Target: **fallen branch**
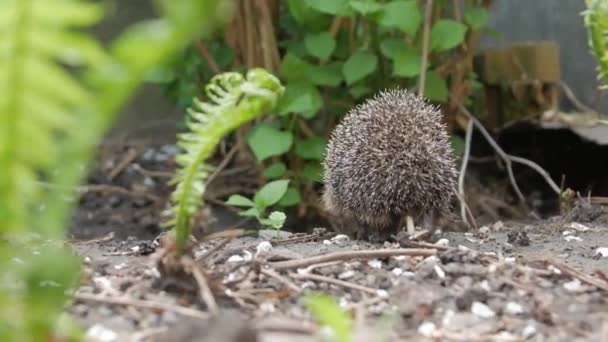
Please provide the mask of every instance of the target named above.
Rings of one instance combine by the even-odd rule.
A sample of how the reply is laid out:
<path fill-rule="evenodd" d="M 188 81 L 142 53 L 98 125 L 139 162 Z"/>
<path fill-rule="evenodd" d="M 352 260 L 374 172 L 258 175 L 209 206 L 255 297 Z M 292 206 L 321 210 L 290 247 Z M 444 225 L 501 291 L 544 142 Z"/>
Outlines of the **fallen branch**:
<path fill-rule="evenodd" d="M 119 298 L 105 297 L 87 294 L 75 294 L 72 296 L 75 300 L 84 301 L 90 301 L 107 304 L 129 306 L 157 311 L 167 311 L 176 313 L 185 316 L 205 320 L 211 317 L 207 314 L 198 310 L 185 307 L 150 301 L 125 298 Z"/>
<path fill-rule="evenodd" d="M 600 289 L 608 292 L 608 283 L 603 282 L 602 280 L 593 276 L 585 274 L 569 266 L 564 263 L 553 258 L 546 258 L 546 262 L 555 267 L 564 273 L 583 282 L 596 287 Z"/>
<path fill-rule="evenodd" d="M 462 104 L 455 96 L 451 95 L 461 112 L 465 114 L 474 124 L 480 131 L 484 137 L 505 163 L 511 183 L 520 201 L 525 204 L 525 199 L 515 179 L 512 167 L 512 162 L 523 164 L 531 168 L 541 175 L 554 192 L 559 196 L 561 194 L 560 187 L 552 180 L 547 171 L 533 161 L 523 158 L 511 155 L 505 152 L 492 137 L 479 120 L 476 119 Z"/>
<path fill-rule="evenodd" d="M 185 265 L 196 280 L 199 290 L 199 294 L 201 299 L 205 304 L 207 308 L 212 315 L 216 315 L 218 311 L 218 307 L 214 297 L 209 287 L 207 280 L 205 276 L 197 264 L 192 259 L 188 258 L 184 258 L 183 261 Z"/>
<path fill-rule="evenodd" d="M 381 258 L 393 256 L 423 256 L 425 257 L 435 255 L 437 254 L 437 249 L 378 249 L 376 250 L 368 250 L 350 251 L 336 252 L 328 254 L 315 256 L 307 258 L 284 261 L 274 262 L 269 263 L 269 266 L 277 270 L 304 267 L 315 264 L 341 260 L 362 259 Z"/>
<path fill-rule="evenodd" d="M 465 199 L 464 187 L 464 183 L 466 172 L 467 167 L 470 155 L 471 144 L 472 138 L 472 134 L 474 127 L 474 123 L 472 119 L 469 119 L 467 126 L 465 137 L 465 147 L 461 164 L 460 174 L 458 180 L 458 193 L 460 202 L 460 206 L 461 216 L 464 223 L 468 226 L 470 226 L 470 223 L 467 217 L 467 205 Z"/>

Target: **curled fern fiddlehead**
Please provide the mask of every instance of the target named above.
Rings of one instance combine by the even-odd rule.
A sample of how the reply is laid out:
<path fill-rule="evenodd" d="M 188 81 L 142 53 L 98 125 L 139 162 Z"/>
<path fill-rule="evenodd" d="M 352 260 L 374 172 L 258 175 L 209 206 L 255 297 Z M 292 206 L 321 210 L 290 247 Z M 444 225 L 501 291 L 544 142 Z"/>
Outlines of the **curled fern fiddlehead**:
<path fill-rule="evenodd" d="M 608 1 L 604 0 L 586 0 L 587 10 L 583 12 L 586 25 L 588 29 L 589 43 L 592 49 L 592 53 L 595 55 L 598 62 L 598 76 L 605 85 L 608 84 L 608 53 L 607 49 L 608 41 L 606 37 L 608 34 Z"/>
<path fill-rule="evenodd" d="M 202 198 L 205 187 L 205 182 L 211 170 L 211 166 L 204 162 L 213 151 L 224 135 L 253 119 L 270 111 L 275 105 L 284 90 L 279 80 L 263 69 L 252 69 L 247 73 L 246 77 L 236 72 L 225 73 L 215 76 L 205 88 L 205 92 L 210 101 L 204 102 L 195 99 L 193 107 L 188 110 L 187 128 L 191 131 L 178 135 L 178 144 L 184 151 L 175 158 L 179 168 L 171 182 L 177 186 L 171 197 L 172 205 L 167 213 L 171 217 L 166 226 L 174 227 L 178 247 L 182 252 L 190 231 L 194 215 L 203 202 Z"/>

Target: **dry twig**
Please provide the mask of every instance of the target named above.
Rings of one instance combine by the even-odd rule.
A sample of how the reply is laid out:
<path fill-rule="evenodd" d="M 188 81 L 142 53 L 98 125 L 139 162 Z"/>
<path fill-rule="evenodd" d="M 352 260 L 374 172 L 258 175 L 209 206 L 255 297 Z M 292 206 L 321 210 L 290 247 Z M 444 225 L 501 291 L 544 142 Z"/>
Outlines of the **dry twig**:
<path fill-rule="evenodd" d="M 275 279 L 279 281 L 297 293 L 301 292 L 301 288 L 297 285 L 287 278 L 279 274 L 275 271 L 271 269 L 267 268 L 261 268 L 261 273 L 267 276 Z"/>
<path fill-rule="evenodd" d="M 425 88 L 426 78 L 426 71 L 428 63 L 429 38 L 430 34 L 430 27 L 432 18 L 432 14 L 433 0 L 426 0 L 425 16 L 423 30 L 423 44 L 421 62 L 421 69 L 419 82 L 418 89 L 418 94 L 423 97 Z"/>
<path fill-rule="evenodd" d="M 451 95 L 461 112 L 465 114 L 474 124 L 480 131 L 484 137 L 505 163 L 511 183 L 520 201 L 525 204 L 525 199 L 515 179 L 512 167 L 512 162 L 523 164 L 531 168 L 541 175 L 554 192 L 559 196 L 561 192 L 559 187 L 551 178 L 547 171 L 533 161 L 523 158 L 511 155 L 505 152 L 496 142 L 485 128 L 464 106 L 461 102 L 452 95 Z"/>
<path fill-rule="evenodd" d="M 192 259 L 188 258 L 184 258 L 183 261 L 185 265 L 189 270 L 195 279 L 199 288 L 199 292 L 201 299 L 206 304 L 207 308 L 212 315 L 216 315 L 218 311 L 218 307 L 214 297 L 210 289 L 207 281 L 205 276 L 197 264 Z"/>
<path fill-rule="evenodd" d="M 138 151 L 134 148 L 130 148 L 127 152 L 127 153 L 122 159 L 109 174 L 109 180 L 111 181 L 126 169 L 128 166 L 130 164 L 136 159 L 138 155 Z"/>
<path fill-rule="evenodd" d="M 378 290 L 368 287 L 337 279 L 320 275 L 303 273 L 304 274 L 291 273 L 290 276 L 295 279 L 304 280 L 312 280 L 329 283 L 343 287 L 352 289 L 364 292 L 375 295 L 378 295 Z"/>
<path fill-rule="evenodd" d="M 208 319 L 210 316 L 204 312 L 186 307 L 150 301 L 125 298 L 117 298 L 105 297 L 88 294 L 75 294 L 72 296 L 75 300 L 84 301 L 90 301 L 115 305 L 130 306 L 157 311 L 167 311 L 176 313 L 181 315 L 198 319 Z"/>
<path fill-rule="evenodd" d="M 460 202 L 460 206 L 461 216 L 464 223 L 468 226 L 470 226 L 470 223 L 467 217 L 466 207 L 467 207 L 464 190 L 464 185 L 466 170 L 468 163 L 470 155 L 471 143 L 474 126 L 473 120 L 469 119 L 467 126 L 465 137 L 465 147 L 463 157 L 462 159 L 460 172 L 458 180 L 458 191 Z"/>
<path fill-rule="evenodd" d="M 438 249 L 405 249 L 382 249 L 370 250 L 346 251 L 338 252 L 301 259 L 275 262 L 269 263 L 269 265 L 276 270 L 304 267 L 307 266 L 326 262 L 342 260 L 361 259 L 380 258 L 394 256 L 429 256 L 436 255 Z"/>

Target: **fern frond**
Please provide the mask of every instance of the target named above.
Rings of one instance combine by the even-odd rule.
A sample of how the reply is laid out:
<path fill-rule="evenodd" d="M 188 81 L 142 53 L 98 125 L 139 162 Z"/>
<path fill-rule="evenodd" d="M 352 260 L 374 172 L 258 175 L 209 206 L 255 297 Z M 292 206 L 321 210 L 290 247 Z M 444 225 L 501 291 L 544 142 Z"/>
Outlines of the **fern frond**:
<path fill-rule="evenodd" d="M 608 83 L 608 27 L 608 1 L 604 0 L 586 0 L 587 8 L 588 9 L 583 12 L 585 25 L 587 26 L 589 43 L 593 54 L 596 58 L 598 63 L 598 77 L 604 84 L 604 88 Z"/>
<path fill-rule="evenodd" d="M 0 164 L 2 168 L 0 175 L 0 215 L 3 219 L 3 231 L 22 231 L 32 208 L 27 203 L 36 203 L 42 191 L 35 185 L 36 179 L 48 177 L 50 167 L 60 156 L 61 150 L 53 143 L 57 136 L 65 135 L 74 122 L 77 110 L 92 100 L 92 96 L 75 77 L 56 62 L 82 67 L 106 57 L 97 41 L 85 35 L 73 31 L 73 29 L 87 27 L 101 19 L 102 13 L 98 5 L 73 0 L 53 1 L 31 0 L 7 0 L 0 2 L 0 94 Z"/>
<path fill-rule="evenodd" d="M 189 236 L 194 215 L 202 203 L 206 180 L 212 168 L 204 162 L 213 151 L 224 135 L 253 119 L 272 110 L 284 90 L 279 80 L 271 74 L 262 69 L 251 69 L 244 78 L 241 74 L 234 72 L 225 73 L 215 76 L 205 88 L 205 93 L 210 100 L 204 103 L 194 98 L 194 106 L 188 110 L 187 126 L 189 131 L 178 136 L 178 144 L 184 151 L 175 158 L 179 168 L 172 182 L 177 185 L 171 197 L 173 206 L 167 212 L 171 219 L 165 225 L 174 227 L 178 246 L 182 251 L 186 241 Z"/>

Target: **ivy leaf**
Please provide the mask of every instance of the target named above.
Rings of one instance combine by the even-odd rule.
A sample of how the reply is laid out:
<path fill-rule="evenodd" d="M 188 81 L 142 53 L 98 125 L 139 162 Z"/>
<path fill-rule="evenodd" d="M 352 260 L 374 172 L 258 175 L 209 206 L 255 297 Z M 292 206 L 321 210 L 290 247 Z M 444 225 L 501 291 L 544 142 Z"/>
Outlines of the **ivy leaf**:
<path fill-rule="evenodd" d="M 390 2 L 385 5 L 383 10 L 380 15 L 378 21 L 382 25 L 388 27 L 394 27 L 412 36 L 417 32 L 422 22 L 422 16 L 415 0 L 400 0 Z"/>
<path fill-rule="evenodd" d="M 323 99 L 318 89 L 314 85 L 305 83 L 291 83 L 286 89 L 285 94 L 280 99 L 278 105 L 278 114 L 283 115 L 290 113 L 297 113 L 307 119 L 313 118 L 322 107 L 323 103 Z"/>
<path fill-rule="evenodd" d="M 305 45 L 308 51 L 311 55 L 316 57 L 322 60 L 327 60 L 332 54 L 336 47 L 336 41 L 329 32 L 322 32 L 318 34 L 308 34 L 305 39 Z"/>
<path fill-rule="evenodd" d="M 295 147 L 295 151 L 296 155 L 306 160 L 322 160 L 324 156 L 326 143 L 324 139 L 318 136 L 314 136 L 305 140 L 301 140 L 297 141 Z"/>
<path fill-rule="evenodd" d="M 241 195 L 235 194 L 237 195 L 231 195 L 227 201 L 225 202 L 227 205 L 236 206 L 247 207 L 251 207 L 255 206 L 254 202 L 247 198 Z"/>
<path fill-rule="evenodd" d="M 478 30 L 487 24 L 488 20 L 488 14 L 487 10 L 482 7 L 477 6 L 466 7 L 464 13 L 464 18 L 467 23 L 474 30 Z"/>
<path fill-rule="evenodd" d="M 252 150 L 258 161 L 262 161 L 272 156 L 277 156 L 286 153 L 291 148 L 293 141 L 293 136 L 291 132 L 286 131 L 282 131 L 266 123 L 262 123 L 254 127 L 248 137 L 248 144 Z"/>
<path fill-rule="evenodd" d="M 407 77 L 413 77 L 419 75 L 421 70 L 421 55 L 418 51 L 413 48 L 406 46 L 399 49 L 395 52 L 393 60 L 394 62 L 394 66 L 393 73 L 398 76 Z"/>
<path fill-rule="evenodd" d="M 460 45 L 464 39 L 467 30 L 467 26 L 457 21 L 447 19 L 443 19 L 437 21 L 433 26 L 430 33 L 430 41 L 431 51 L 445 51 Z"/>
<path fill-rule="evenodd" d="M 382 5 L 374 1 L 358 0 L 351 0 L 350 3 L 351 8 L 353 9 L 358 13 L 364 16 L 375 13 L 381 10 L 382 9 Z"/>
<path fill-rule="evenodd" d="M 343 80 L 341 71 L 343 64 L 339 62 L 335 62 L 327 64 L 315 66 L 317 65 L 312 66 L 309 70 L 309 78 L 310 82 L 316 85 L 323 86 L 328 86 L 335 87 L 339 85 Z"/>
<path fill-rule="evenodd" d="M 337 16 L 349 16 L 353 14 L 351 9 L 348 0 L 304 0 L 305 3 L 312 8 L 320 12 Z"/>
<path fill-rule="evenodd" d="M 302 169 L 301 174 L 302 178 L 309 181 L 316 182 L 321 180 L 322 178 L 323 169 L 321 163 L 319 162 L 308 162 L 310 163 L 306 163 Z"/>
<path fill-rule="evenodd" d="M 433 70 L 429 70 L 426 77 L 425 92 L 424 90 L 425 96 L 432 100 L 442 102 L 446 101 L 448 97 L 448 92 L 447 83 L 437 72 Z"/>
<path fill-rule="evenodd" d="M 257 207 L 262 208 L 266 208 L 275 204 L 285 195 L 290 180 L 277 180 L 268 183 L 258 190 L 254 196 L 253 201 Z"/>
<path fill-rule="evenodd" d="M 282 162 L 278 162 L 272 164 L 265 169 L 263 173 L 264 177 L 268 179 L 275 179 L 283 176 L 287 170 L 286 165 Z"/>
<path fill-rule="evenodd" d="M 301 197 L 300 193 L 298 189 L 294 187 L 289 187 L 286 192 L 285 194 L 278 203 L 278 205 L 285 207 L 293 206 L 299 204 L 301 201 Z"/>
<path fill-rule="evenodd" d="M 364 78 L 375 71 L 378 63 L 377 56 L 368 52 L 357 52 L 348 58 L 348 60 L 344 63 L 342 71 L 347 84 L 350 85 Z"/>

